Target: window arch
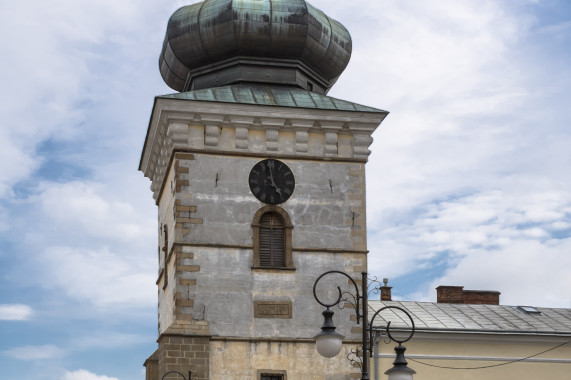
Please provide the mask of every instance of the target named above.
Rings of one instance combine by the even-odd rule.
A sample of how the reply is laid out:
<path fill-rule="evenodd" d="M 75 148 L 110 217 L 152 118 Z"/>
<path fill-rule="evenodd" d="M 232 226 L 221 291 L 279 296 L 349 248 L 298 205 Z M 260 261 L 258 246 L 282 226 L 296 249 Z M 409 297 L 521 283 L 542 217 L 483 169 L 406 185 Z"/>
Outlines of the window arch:
<path fill-rule="evenodd" d="M 291 239 L 293 226 L 290 218 L 286 211 L 276 206 L 265 206 L 256 212 L 252 226 L 254 234 L 254 245 L 253 268 L 293 268 L 292 251 Z"/>

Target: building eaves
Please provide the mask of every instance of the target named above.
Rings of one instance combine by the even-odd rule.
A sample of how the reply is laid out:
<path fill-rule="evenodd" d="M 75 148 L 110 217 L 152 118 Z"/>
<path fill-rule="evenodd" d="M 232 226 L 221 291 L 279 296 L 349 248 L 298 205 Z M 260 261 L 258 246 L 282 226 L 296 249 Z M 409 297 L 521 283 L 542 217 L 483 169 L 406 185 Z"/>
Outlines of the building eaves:
<path fill-rule="evenodd" d="M 360 112 L 383 113 L 388 114 L 388 111 L 366 106 L 297 88 L 289 87 L 263 86 L 230 85 L 225 86 L 172 94 L 159 96 L 157 98 L 200 101 L 270 106 L 287 107 L 292 107 L 323 110 L 352 111 Z"/>

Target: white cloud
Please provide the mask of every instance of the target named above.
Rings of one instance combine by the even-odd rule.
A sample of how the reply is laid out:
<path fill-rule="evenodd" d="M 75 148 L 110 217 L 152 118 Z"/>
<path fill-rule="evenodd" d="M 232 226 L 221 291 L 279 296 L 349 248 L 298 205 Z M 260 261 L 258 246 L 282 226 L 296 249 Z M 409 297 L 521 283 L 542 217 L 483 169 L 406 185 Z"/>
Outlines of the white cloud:
<path fill-rule="evenodd" d="M 44 183 L 40 186 L 41 192 L 39 196 L 39 201 L 44 215 L 50 219 L 52 223 L 75 230 L 80 229 L 87 235 L 93 238 L 103 238 L 128 243 L 138 241 L 153 242 L 145 232 L 154 227 L 154 220 L 141 215 L 141 211 L 136 209 L 131 197 L 123 192 L 115 193 L 119 186 L 108 187 L 104 184 L 87 181 L 73 181 L 64 183 Z M 125 191 L 132 190 L 126 187 L 120 188 Z"/>
<path fill-rule="evenodd" d="M 81 369 L 76 371 L 68 372 L 66 371 L 61 380 L 119 380 L 115 377 L 110 377 L 102 375 L 98 375 L 93 373 L 86 370 Z"/>
<path fill-rule="evenodd" d="M 97 307 L 107 307 L 114 306 L 114 310 L 145 306 L 152 306 L 156 301 L 156 291 L 154 271 L 150 271 L 145 261 L 138 257 L 136 253 L 120 252 L 112 252 L 105 248 L 98 250 L 60 246 L 54 246 L 46 249 L 38 258 L 38 262 L 42 267 L 46 277 L 51 280 L 47 282 L 41 281 L 47 288 L 55 288 L 61 291 L 73 300 L 91 303 Z"/>
<path fill-rule="evenodd" d="M 569 307 L 571 303 L 571 257 L 567 253 L 571 247 L 570 229 L 571 213 L 567 207 L 571 202 L 571 192 L 548 190 L 541 193 L 538 188 L 530 194 L 507 191 L 491 191 L 426 205 L 414 218 L 390 227 L 390 221 L 384 222 L 384 227 L 371 236 L 370 244 L 378 255 L 370 256 L 370 265 L 372 270 L 399 276 L 426 266 L 448 264 L 445 273 L 417 295 L 424 300 L 433 300 L 433 289 L 439 285 L 462 285 L 468 288 L 484 288 L 503 292 L 502 303 L 532 304 L 557 307 Z M 551 228 L 555 224 L 561 228 Z"/>
<path fill-rule="evenodd" d="M 65 351 L 56 346 L 52 345 L 42 345 L 40 346 L 28 346 L 16 347 L 8 350 L 2 351 L 2 355 L 15 359 L 22 360 L 38 360 L 51 359 L 61 357 L 65 354 Z"/>
<path fill-rule="evenodd" d="M 150 307 L 156 303 L 156 234 L 147 232 L 156 230 L 156 223 L 148 211 L 154 211 L 150 192 L 131 190 L 134 174 L 120 180 L 114 179 L 114 186 L 92 181 L 74 181 L 63 183 L 42 182 L 39 187 L 40 193 L 29 200 L 29 211 L 16 216 L 26 225 L 25 247 L 35 253 L 28 257 L 22 257 L 36 272 L 37 285 L 47 289 L 56 289 L 59 294 L 64 294 L 71 300 L 85 303 L 83 309 L 89 304 L 96 308 L 105 308 L 113 305 L 115 311 L 136 307 Z M 132 196 L 141 193 L 145 198 Z M 116 175 L 121 178 L 121 171 Z"/>
<path fill-rule="evenodd" d="M 83 350 L 98 349 L 110 350 L 111 349 L 131 347 L 136 345 L 149 344 L 149 336 L 144 335 L 130 334 L 114 331 L 109 332 L 107 331 L 92 331 L 86 336 L 82 336 L 75 340 L 73 345 L 79 349 Z"/>
<path fill-rule="evenodd" d="M 526 86 L 522 69 L 512 57 L 519 40 L 526 35 L 530 22 L 524 17 L 506 12 L 495 2 L 467 2 L 445 1 L 437 5 L 402 2 L 377 2 L 378 12 L 366 11 L 378 30 L 371 34 L 369 23 L 365 35 L 354 37 L 367 42 L 354 46 L 359 70 L 348 72 L 356 89 L 346 88 L 344 92 L 358 93 L 362 102 L 387 109 L 392 112 L 376 134 L 371 160 L 368 166 L 368 189 L 374 189 L 379 196 L 368 202 L 369 213 L 374 224 L 383 211 L 393 208 L 401 209 L 432 200 L 437 197 L 479 186 L 482 181 L 491 182 L 490 169 L 506 162 L 504 155 L 513 161 L 514 140 L 524 132 L 515 121 L 519 118 L 518 113 L 531 91 Z M 363 86 L 363 77 L 367 77 L 367 85 Z M 510 166 L 501 169 L 514 170 Z"/>
<path fill-rule="evenodd" d="M 500 103 L 490 101 L 495 99 L 510 102 L 511 97 L 521 92 L 519 86 L 513 87 L 513 79 L 517 72 L 505 70 L 513 65 L 504 58 L 509 46 L 518 40 L 529 24 L 524 16 L 507 13 L 495 1 L 467 1 L 459 2 L 451 0 L 433 3 L 379 1 L 365 6 L 354 3 L 354 12 L 344 11 L 343 20 L 349 19 L 354 42 L 354 52 L 348 74 L 355 77 L 355 94 L 364 93 L 361 97 L 370 101 L 386 99 L 385 107 L 395 104 L 401 104 L 432 109 L 447 116 L 471 114 L 490 111 L 490 107 L 498 111 Z M 446 103 L 446 108 L 433 108 Z M 363 77 L 367 78 L 367 85 L 363 85 Z M 323 6 L 328 8 L 329 2 L 324 1 Z M 359 69 L 351 72 L 351 66 Z M 504 76 L 497 75 L 504 70 Z"/>
<path fill-rule="evenodd" d="M 424 271 L 440 281 L 462 281 L 466 263 L 475 268 L 486 268 L 486 258 L 500 264 L 492 273 L 502 283 L 491 281 L 492 275 L 483 277 L 487 282 L 469 285 L 502 290 L 502 303 L 522 300 L 547 306 L 568 306 L 571 289 L 557 263 L 567 261 L 559 245 L 571 235 L 571 178 L 569 174 L 571 135 L 568 129 L 569 117 L 560 111 L 562 100 L 568 97 L 568 58 L 544 54 L 536 42 L 538 19 L 527 10 L 492 1 L 451 1 L 437 3 L 380 1 L 366 4 L 358 1 L 339 7 L 339 14 L 352 33 L 354 44 L 353 62 L 330 94 L 392 111 L 377 132 L 367 168 L 369 270 L 380 276 L 393 278 Z M 528 246 L 533 249 L 516 266 L 524 273 L 535 272 L 535 285 L 544 291 L 531 292 L 527 286 L 520 286 L 525 276 L 501 274 L 508 261 L 515 260 L 514 247 Z M 434 300 L 430 289 L 435 283 L 418 283 L 420 298 Z M 541 27 L 542 33 L 550 33 L 549 40 L 554 42 L 565 29 Z M 561 279 L 557 282 L 550 276 L 550 267 Z M 315 5 L 329 9 L 329 2 L 323 1 Z"/>
<path fill-rule="evenodd" d="M 463 285 L 467 289 L 499 290 L 502 294 L 500 299 L 502 304 L 515 305 L 530 305 L 538 306 L 571 308 L 571 248 L 571 238 L 543 243 L 536 241 L 517 241 L 498 250 L 483 250 L 467 256 L 460 261 L 458 265 L 449 271 L 442 277 L 431 282 L 431 296 L 436 286 L 446 284 Z"/>
<path fill-rule="evenodd" d="M 0 107 L 3 118 L 0 134 L 0 160 L 11 164 L 0 166 L 0 197 L 10 196 L 14 185 L 30 176 L 45 161 L 45 154 L 38 154 L 37 146 L 48 139 L 70 141 L 92 133 L 89 118 L 94 108 L 114 96 L 123 95 L 122 102 L 125 106 L 125 94 L 129 89 L 120 79 L 126 80 L 134 72 L 133 67 L 141 65 L 136 62 L 142 55 L 150 55 L 149 51 L 142 47 L 139 38 L 149 43 L 149 35 L 155 33 L 156 43 L 160 47 L 160 32 L 149 28 L 166 9 L 156 12 L 165 6 L 148 1 L 125 0 L 119 3 L 106 0 L 87 0 L 80 2 L 65 0 L 57 0 L 49 3 L 3 2 L 0 6 L 0 34 L 11 37 L 0 40 L 0 49 L 4 56 L 0 78 L 4 90 Z"/>
<path fill-rule="evenodd" d="M 30 306 L 21 304 L 0 304 L 0 320 L 11 321 L 22 321 L 29 320 L 33 314 L 33 310 Z"/>

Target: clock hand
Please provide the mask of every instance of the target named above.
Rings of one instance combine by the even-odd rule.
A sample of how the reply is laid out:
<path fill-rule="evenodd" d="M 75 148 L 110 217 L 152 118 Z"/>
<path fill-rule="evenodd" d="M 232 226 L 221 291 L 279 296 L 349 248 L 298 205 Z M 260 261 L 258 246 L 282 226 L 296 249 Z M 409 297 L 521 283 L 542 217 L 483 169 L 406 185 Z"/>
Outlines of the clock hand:
<path fill-rule="evenodd" d="M 269 170 L 270 174 L 271 185 L 273 186 L 277 193 L 281 196 L 281 191 L 277 186 L 275 183 L 272 172 L 271 166 L 268 165 Z"/>

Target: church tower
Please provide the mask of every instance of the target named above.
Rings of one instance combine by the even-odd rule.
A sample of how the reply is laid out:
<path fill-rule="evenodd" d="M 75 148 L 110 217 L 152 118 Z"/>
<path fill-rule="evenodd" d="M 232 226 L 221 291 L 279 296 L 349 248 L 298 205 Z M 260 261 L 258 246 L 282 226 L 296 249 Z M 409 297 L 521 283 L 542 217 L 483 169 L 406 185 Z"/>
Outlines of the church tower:
<path fill-rule="evenodd" d="M 148 380 L 158 380 L 173 370 L 197 380 L 343 380 L 360 371 L 351 367 L 343 354 L 334 359 L 324 359 L 316 352 L 313 337 L 320 331 L 322 307 L 313 299 L 313 283 L 320 274 L 329 270 L 343 270 L 358 280 L 367 265 L 365 190 L 365 168 L 373 133 L 388 112 L 329 97 L 327 93 L 350 61 L 351 38 L 344 26 L 303 0 L 208 0 L 179 8 L 170 18 L 159 63 L 163 80 L 178 93 L 155 98 L 139 168 L 151 181 L 151 191 L 158 207 L 158 349 L 146 362 Z M 337 329 L 346 337 L 343 349 L 346 355 L 360 340 L 360 330 L 350 318 L 350 310 L 335 312 Z"/>

